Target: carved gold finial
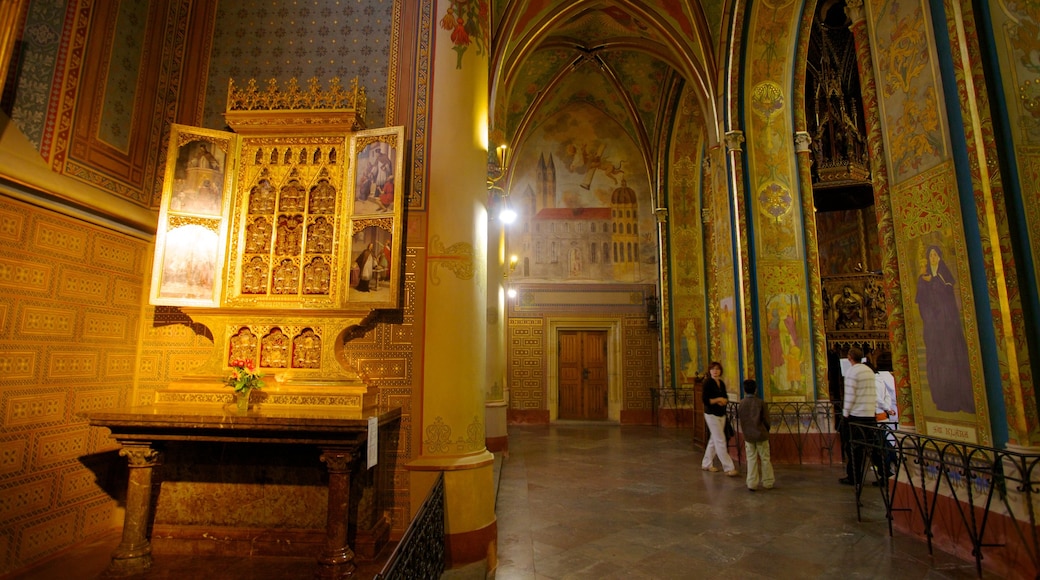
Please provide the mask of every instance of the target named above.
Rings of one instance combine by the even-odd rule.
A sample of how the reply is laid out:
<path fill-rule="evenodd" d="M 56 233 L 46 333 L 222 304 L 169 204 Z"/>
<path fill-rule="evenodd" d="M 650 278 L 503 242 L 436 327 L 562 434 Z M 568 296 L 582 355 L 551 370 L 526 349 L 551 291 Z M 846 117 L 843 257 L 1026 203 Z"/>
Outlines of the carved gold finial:
<path fill-rule="evenodd" d="M 238 132 L 264 133 L 273 128 L 283 132 L 287 126 L 304 126 L 325 131 L 355 131 L 363 129 L 367 106 L 366 90 L 355 77 L 346 88 L 342 86 L 340 78 L 334 77 L 329 82 L 327 90 L 322 90 L 319 80 L 313 77 L 306 82 L 306 87 L 301 87 L 296 78 L 291 78 L 281 89 L 276 79 L 268 79 L 264 88 L 260 87 L 256 79 L 251 79 L 242 87 L 237 87 L 233 79 L 229 79 L 225 118 L 230 126 Z"/>

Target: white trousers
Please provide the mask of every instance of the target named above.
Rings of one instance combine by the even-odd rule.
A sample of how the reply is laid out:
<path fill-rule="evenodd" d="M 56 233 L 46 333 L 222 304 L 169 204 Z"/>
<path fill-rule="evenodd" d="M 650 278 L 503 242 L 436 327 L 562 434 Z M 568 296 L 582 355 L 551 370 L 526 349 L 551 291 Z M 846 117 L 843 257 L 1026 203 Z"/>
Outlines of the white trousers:
<path fill-rule="evenodd" d="M 716 455 L 722 464 L 723 470 L 727 472 L 735 469 L 733 461 L 728 452 L 724 431 L 725 417 L 704 413 L 705 421 L 710 433 L 710 438 L 706 446 L 705 454 L 702 463 L 702 468 L 706 469 L 712 466 Z"/>
<path fill-rule="evenodd" d="M 775 481 L 773 469 L 770 458 L 770 451 L 769 440 L 760 442 L 751 442 L 745 441 L 745 450 L 747 458 L 747 475 L 746 479 L 747 487 L 751 489 L 757 488 L 759 484 L 759 477 L 764 488 L 769 488 L 773 487 Z"/>

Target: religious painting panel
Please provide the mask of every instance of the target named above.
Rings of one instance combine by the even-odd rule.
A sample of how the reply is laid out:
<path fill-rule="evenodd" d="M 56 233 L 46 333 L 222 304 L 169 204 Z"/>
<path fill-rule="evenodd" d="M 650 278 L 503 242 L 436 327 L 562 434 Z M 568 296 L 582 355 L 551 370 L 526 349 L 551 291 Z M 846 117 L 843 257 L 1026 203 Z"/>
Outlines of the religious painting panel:
<path fill-rule="evenodd" d="M 965 244 L 952 168 L 948 163 L 900 187 L 893 188 L 893 206 L 896 210 L 895 220 L 906 321 L 911 379 L 918 429 L 930 435 L 986 445 L 991 444 L 977 325 Z"/>
<path fill-rule="evenodd" d="M 156 240 L 156 257 L 153 267 L 152 304 L 179 306 L 217 306 L 221 292 L 226 245 L 227 219 L 230 207 L 233 173 L 228 170 L 228 162 L 235 156 L 237 144 L 236 136 L 229 133 L 173 124 L 171 134 Z"/>
<path fill-rule="evenodd" d="M 404 130 L 402 126 L 362 131 L 355 134 L 351 141 L 351 169 L 350 182 L 353 187 L 352 214 L 356 216 L 361 215 L 396 215 L 396 208 L 403 206 Z"/>
<path fill-rule="evenodd" d="M 342 266 L 339 250 L 346 236 L 347 218 L 343 215 L 348 205 L 345 187 L 347 140 L 344 135 L 282 135 L 242 137 L 229 236 L 229 266 L 223 305 L 295 308 L 304 307 L 339 307 L 343 296 L 335 281 Z"/>
<path fill-rule="evenodd" d="M 353 221 L 350 248 L 349 287 L 348 300 L 350 304 L 374 307 L 391 307 L 397 304 L 400 268 L 394 257 L 399 255 L 400 236 L 394 235 L 394 220 L 390 218 L 360 218 Z"/>
<path fill-rule="evenodd" d="M 765 323 L 762 360 L 763 366 L 763 391 L 772 402 L 798 402 L 810 400 L 813 388 L 811 368 L 807 363 L 810 358 L 809 349 L 811 345 L 805 320 L 807 310 L 804 298 L 797 292 L 784 292 L 784 284 L 771 284 L 765 281 L 762 286 L 782 291 L 771 295 L 765 301 L 761 316 Z"/>

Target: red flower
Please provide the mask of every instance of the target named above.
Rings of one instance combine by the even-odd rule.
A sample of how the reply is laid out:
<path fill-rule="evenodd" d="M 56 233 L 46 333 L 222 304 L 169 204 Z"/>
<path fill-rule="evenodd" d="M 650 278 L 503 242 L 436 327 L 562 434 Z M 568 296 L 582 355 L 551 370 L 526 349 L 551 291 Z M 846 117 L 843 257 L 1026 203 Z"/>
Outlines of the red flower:
<path fill-rule="evenodd" d="M 464 22 L 462 18 L 457 18 L 455 30 L 452 32 L 451 37 L 452 42 L 456 45 L 467 45 L 471 42 L 469 36 L 464 27 Z"/>

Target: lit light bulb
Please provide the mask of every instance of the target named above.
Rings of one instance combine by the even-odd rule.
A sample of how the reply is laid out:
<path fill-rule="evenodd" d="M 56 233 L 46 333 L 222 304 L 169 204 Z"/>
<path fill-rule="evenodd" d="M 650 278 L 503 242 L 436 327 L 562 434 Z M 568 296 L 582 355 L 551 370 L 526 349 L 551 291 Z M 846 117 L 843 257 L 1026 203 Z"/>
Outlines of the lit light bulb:
<path fill-rule="evenodd" d="M 517 293 L 516 289 L 510 287 L 507 291 L 507 296 L 511 299 L 516 297 Z"/>
<path fill-rule="evenodd" d="M 503 208 L 499 215 L 500 220 L 504 223 L 510 224 L 516 221 L 517 217 L 517 213 L 510 207 L 506 206 L 507 207 Z"/>

